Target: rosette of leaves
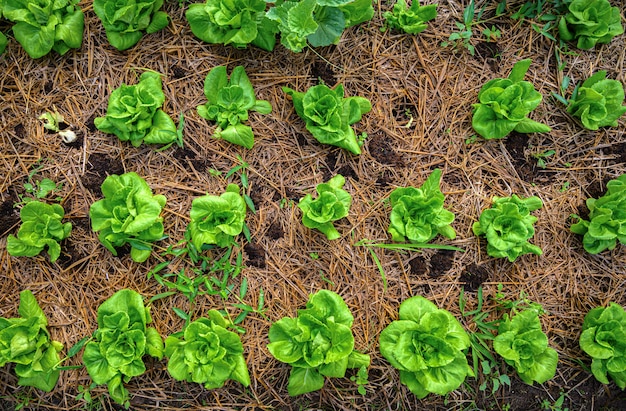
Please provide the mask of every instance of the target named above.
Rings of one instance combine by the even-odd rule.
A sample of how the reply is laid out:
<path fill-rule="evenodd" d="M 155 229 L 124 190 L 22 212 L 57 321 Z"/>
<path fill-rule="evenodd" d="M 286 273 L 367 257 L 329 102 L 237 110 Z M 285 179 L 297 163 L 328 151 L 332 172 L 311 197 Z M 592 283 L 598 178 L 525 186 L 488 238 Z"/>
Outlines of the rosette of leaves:
<path fill-rule="evenodd" d="M 323 84 L 310 87 L 306 93 L 297 92 L 287 87 L 282 88 L 285 93 L 292 97 L 295 110 L 299 117 L 305 121 L 306 128 L 320 143 L 334 145 L 345 149 L 354 154 L 360 154 L 362 142 L 357 137 L 351 125 L 361 120 L 363 114 L 368 113 L 372 107 L 370 101 L 365 98 L 357 96 L 344 98 L 344 86 L 340 84 L 333 90 Z"/>
<path fill-rule="evenodd" d="M 609 384 L 609 377 L 622 390 L 626 388 L 626 313 L 620 305 L 612 302 L 606 307 L 597 307 L 589 311 L 584 320 L 579 341 L 581 349 L 592 358 L 591 370 L 596 379 L 604 384 Z"/>
<path fill-rule="evenodd" d="M 542 330 L 538 311 L 534 309 L 527 309 L 515 314 L 512 319 L 506 313 L 498 328 L 498 333 L 493 342 L 493 349 L 504 359 L 506 363 L 515 368 L 521 380 L 530 385 L 534 382 L 541 384 L 553 378 L 555 374 L 558 360 L 558 354 L 554 349 L 548 346 L 548 338 Z"/>
<path fill-rule="evenodd" d="M 39 201 L 29 201 L 20 211 L 20 218 L 22 223 L 16 237 L 12 235 L 7 236 L 7 250 L 10 255 L 15 256 L 20 256 L 33 257 L 37 255 L 47 247 L 50 262 L 55 262 L 60 255 L 61 248 L 59 242 L 69 237 L 72 227 L 71 222 L 61 223 L 64 216 L 64 210 L 62 206 L 58 204 L 54 204 L 50 205 Z"/>
<path fill-rule="evenodd" d="M 47 327 L 48 322 L 45 314 L 38 304 L 31 290 L 20 291 L 20 301 L 18 311 L 20 317 L 14 318 L 6 318 L 0 317 L 0 367 L 8 363 L 15 363 L 15 373 L 19 377 L 18 384 L 22 386 L 31 386 L 49 392 L 54 388 L 58 380 L 60 373 L 59 367 L 61 360 L 58 353 L 64 347 L 60 342 L 51 340 Z"/>
<path fill-rule="evenodd" d="M 288 384 L 288 394 L 294 396 L 319 390 L 323 387 L 325 377 L 344 378 L 347 369 L 368 367 L 370 363 L 370 356 L 354 350 L 354 337 L 352 333 L 353 316 L 341 296 L 331 291 L 323 290 L 311 295 L 305 309 L 298 310 L 296 318 L 285 317 L 270 325 L 268 350 L 277 359 L 292 366 Z"/>
<path fill-rule="evenodd" d="M 237 381 L 247 387 L 250 383 L 250 379 L 243 353 L 243 346 L 239 336 L 235 333 L 226 329 L 233 324 L 228 321 L 216 310 L 210 310 L 207 318 L 201 318 L 188 324 L 180 336 L 173 335 L 166 338 L 165 345 L 165 355 L 168 359 L 168 371 L 174 379 L 202 384 L 208 389 L 220 388 L 230 379 Z"/>
<path fill-rule="evenodd" d="M 84 16 L 82 11 L 77 5 L 80 0 L 3 0 L 2 12 L 5 18 L 15 23 L 12 28 L 15 38 L 22 46 L 32 59 L 46 56 L 52 49 L 61 55 L 73 48 L 80 48 L 82 43 L 84 26 Z"/>
<path fill-rule="evenodd" d="M 436 235 L 440 234 L 449 239 L 455 239 L 456 233 L 450 225 L 454 220 L 455 215 L 443 207 L 444 197 L 439 188 L 441 173 L 441 169 L 435 169 L 420 188 L 408 187 L 398 187 L 390 194 L 390 202 L 392 209 L 390 215 L 390 225 L 388 230 L 391 234 L 394 241 L 404 242 L 406 237 L 412 243 L 429 243 Z"/>
<path fill-rule="evenodd" d="M 524 133 L 549 132 L 552 128 L 526 117 L 542 102 L 542 95 L 536 91 L 531 83 L 523 79 L 531 63 L 530 59 L 520 60 L 515 64 L 508 78 L 498 78 L 488 81 L 481 89 L 478 95 L 479 103 L 473 105 L 474 110 L 472 120 L 472 125 L 475 131 L 486 139 L 498 139 L 503 138 L 513 131 Z"/>
<path fill-rule="evenodd" d="M 413 0 L 410 7 L 407 5 L 405 0 L 398 0 L 394 5 L 392 10 L 383 13 L 386 26 L 392 29 L 397 29 L 409 34 L 417 34 L 423 31 L 427 28 L 426 22 L 437 18 L 437 4 L 428 5 L 424 6 L 420 6 L 419 0 Z"/>
<path fill-rule="evenodd" d="M 338 239 L 341 236 L 332 223 L 347 216 L 351 205 L 352 199 L 351 195 L 343 189 L 345 183 L 345 179 L 342 175 L 338 174 L 326 183 L 321 183 L 316 186 L 318 197 L 314 200 L 309 193 L 299 201 L 298 206 L 302 212 L 302 221 L 304 226 L 321 231 L 330 240 Z"/>
<path fill-rule="evenodd" d="M 578 216 L 573 215 L 580 220 L 569 228 L 572 232 L 583 236 L 583 245 L 585 250 L 592 254 L 597 254 L 607 249 L 610 250 L 614 249 L 619 241 L 620 244 L 626 244 L 626 203 L 626 173 L 615 179 L 608 182 L 606 193 L 601 197 L 597 199 L 590 198 L 586 200 L 586 204 L 589 210 L 589 220 L 585 220 Z"/>
<path fill-rule="evenodd" d="M 623 87 L 620 81 L 610 79 L 606 79 L 606 71 L 602 70 L 589 77 L 580 87 L 577 87 L 572 98 L 568 104 L 567 111 L 571 114 L 581 119 L 585 128 L 592 130 L 597 130 L 601 127 L 607 126 L 618 127 L 618 118 L 626 112 L 626 106 L 622 105 L 625 96 Z"/>
<path fill-rule="evenodd" d="M 203 244 L 213 244 L 223 247 L 227 247 L 232 244 L 234 237 L 240 234 L 243 229 L 246 212 L 246 204 L 244 199 L 240 194 L 240 188 L 235 184 L 229 184 L 225 192 L 219 196 L 213 195 L 206 195 L 193 200 L 190 215 L 190 222 L 188 228 L 191 235 L 191 241 L 197 250 L 201 250 Z"/>
<path fill-rule="evenodd" d="M 507 257 L 510 262 L 514 262 L 519 256 L 530 253 L 541 255 L 543 250 L 527 241 L 534 236 L 534 224 L 538 219 L 529 213 L 540 208 L 544 205 L 538 197 L 521 198 L 516 195 L 509 197 L 500 197 L 494 196 L 491 208 L 483 211 L 479 217 L 479 221 L 474 223 L 472 228 L 475 235 L 486 237 L 488 243 L 487 250 L 488 255 L 499 258 Z"/>
<path fill-rule="evenodd" d="M 578 49 L 591 49 L 597 44 L 607 44 L 616 36 L 624 33 L 624 29 L 621 23 L 621 13 L 619 7 L 611 7 L 609 0 L 573 0 L 568 5 L 569 12 L 562 17 L 559 21 L 558 28 L 560 38 L 565 41 L 576 41 Z"/>
<path fill-rule="evenodd" d="M 130 172 L 122 175 L 111 175 L 106 178 L 101 187 L 104 198 L 92 204 L 89 213 L 93 231 L 99 232 L 98 240 L 117 257 L 116 248 L 128 243 L 131 247 L 130 256 L 136 262 L 143 262 L 150 256 L 153 242 L 164 239 L 164 226 L 160 214 L 166 202 L 165 195 L 154 195 L 145 180 L 134 172 Z"/>
<path fill-rule="evenodd" d="M 103 24 L 107 38 L 110 44 L 118 50 L 125 50 L 137 44 L 142 37 L 144 33 L 150 34 L 161 30 L 167 26 L 169 22 L 168 16 L 165 12 L 160 10 L 164 3 L 164 0 L 94 0 L 93 5 L 94 11 Z"/>
<path fill-rule="evenodd" d="M 251 149 L 254 143 L 254 137 L 251 127 L 241 123 L 248 120 L 248 111 L 254 111 L 264 114 L 269 114 L 273 108 L 267 100 L 256 100 L 254 89 L 242 65 L 234 68 L 229 79 L 225 66 L 218 66 L 211 70 L 204 81 L 204 93 L 207 99 L 207 103 L 197 107 L 198 114 L 205 119 L 217 122 L 217 128 L 213 136 L 233 143 Z"/>
<path fill-rule="evenodd" d="M 124 289 L 115 293 L 98 307 L 97 316 L 98 329 L 94 333 L 91 341 L 85 345 L 82 360 L 90 376 L 95 384 L 107 384 L 110 396 L 116 402 L 128 408 L 129 404 L 129 393 L 123 384 L 128 383 L 131 378 L 143 374 L 146 370 L 143 358 L 145 354 L 161 360 L 163 353 L 163 342 L 157 330 L 148 326 L 152 321 L 148 308 L 144 306 L 143 300 L 140 294 L 132 290 Z"/>
<path fill-rule="evenodd" d="M 94 121 L 95 126 L 100 130 L 107 133 L 114 134 L 122 141 L 128 141 L 137 148 L 143 142 L 150 144 L 166 144 L 175 141 L 177 137 L 177 130 L 173 121 L 161 108 L 165 100 L 165 96 L 163 92 L 161 79 L 158 73 L 148 71 L 143 73 L 138 84 L 134 85 L 127 85 L 123 84 L 112 92 L 109 98 L 106 116 L 102 117 L 97 117 Z"/>
<path fill-rule="evenodd" d="M 277 23 L 283 46 L 294 52 L 300 52 L 309 44 L 314 47 L 326 46 L 338 43 L 344 29 L 369 20 L 373 17 L 374 12 L 371 0 L 307 0 L 287 1 L 279 0 L 267 13 L 267 17 Z"/>
<path fill-rule="evenodd" d="M 473 375 L 464 351 L 470 346 L 470 338 L 458 320 L 450 312 L 439 308 L 425 297 L 415 296 L 403 301 L 399 309 L 399 320 L 393 321 L 381 332 L 379 342 L 380 352 L 400 373 L 400 381 L 408 387 L 411 392 L 421 399 L 432 393 L 444 395 L 458 388 L 468 375 Z"/>
<path fill-rule="evenodd" d="M 249 43 L 268 51 L 272 51 L 276 42 L 276 24 L 265 16 L 266 2 L 262 0 L 212 0 L 205 3 L 191 4 L 186 13 L 186 18 L 194 35 L 205 42 L 213 44 L 231 44 L 238 48 L 245 48 Z"/>

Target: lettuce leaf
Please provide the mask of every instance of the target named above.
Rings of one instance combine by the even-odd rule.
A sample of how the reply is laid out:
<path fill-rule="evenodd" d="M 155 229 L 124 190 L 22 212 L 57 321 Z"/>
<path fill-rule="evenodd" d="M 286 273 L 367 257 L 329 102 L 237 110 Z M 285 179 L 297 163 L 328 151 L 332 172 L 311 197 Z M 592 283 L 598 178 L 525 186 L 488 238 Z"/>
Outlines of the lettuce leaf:
<path fill-rule="evenodd" d="M 581 119 L 581 121 L 584 127 L 591 130 L 597 130 L 601 127 L 609 126 L 618 127 L 618 118 L 622 116 L 626 111 L 626 106 L 622 105 L 624 98 L 624 89 L 620 81 L 610 79 L 606 79 L 606 71 L 602 70 L 589 77 L 576 91 L 567 108 L 569 113 Z"/>
<path fill-rule="evenodd" d="M 568 5 L 568 13 L 563 16 L 559 21 L 558 28 L 560 38 L 565 41 L 576 41 L 578 48 L 586 50 L 592 48 L 597 44 L 608 44 L 614 37 L 624 33 L 624 29 L 621 23 L 621 13 L 619 7 L 611 7 L 609 0 L 573 0 Z"/>
<path fill-rule="evenodd" d="M 329 240 L 339 239 L 340 235 L 332 223 L 347 216 L 351 205 L 352 198 L 350 194 L 342 188 L 345 183 L 345 178 L 338 174 L 326 183 L 322 183 L 316 186 L 316 190 L 318 194 L 318 198 L 314 200 L 309 193 L 299 201 L 298 206 L 302 212 L 302 221 L 305 226 L 309 228 L 317 229 L 326 235 Z"/>

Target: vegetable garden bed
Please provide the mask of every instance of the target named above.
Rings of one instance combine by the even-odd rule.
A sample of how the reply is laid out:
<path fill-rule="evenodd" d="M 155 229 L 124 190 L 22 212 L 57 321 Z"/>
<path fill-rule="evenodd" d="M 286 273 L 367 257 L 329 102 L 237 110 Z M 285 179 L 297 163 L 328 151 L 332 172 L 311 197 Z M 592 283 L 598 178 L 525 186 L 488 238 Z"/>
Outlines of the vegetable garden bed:
<path fill-rule="evenodd" d="M 590 213 L 584 201 L 604 195 L 608 182 L 626 173 L 626 138 L 624 116 L 616 126 L 589 130 L 552 93 L 569 99 L 575 87 L 600 70 L 625 85 L 625 34 L 585 51 L 541 34 L 546 21 L 510 17 L 526 2 L 506 1 L 507 8 L 497 14 L 497 2 L 476 1 L 471 39 L 443 46 L 462 21 L 469 2 L 439 0 L 436 16 L 419 35 L 380 30 L 393 3 L 376 3 L 372 20 L 344 30 L 338 45 L 291 51 L 279 44 L 271 52 L 252 46 L 243 49 L 205 43 L 194 36 L 184 15 L 189 4 L 172 0 L 162 6 L 171 20 L 165 29 L 146 35 L 135 45 L 122 52 L 111 46 L 89 0 L 78 3 L 86 15 L 82 47 L 32 60 L 11 35 L 0 68 L 0 317 L 17 317 L 21 291 L 30 289 L 47 317 L 51 338 L 62 343 L 61 358 L 99 327 L 97 308 L 117 291 L 128 288 L 139 293 L 150 308 L 153 326 L 164 339 L 213 309 L 225 310 L 236 324 L 249 374 L 250 386 L 229 380 L 223 388 L 206 389 L 200 384 L 176 381 L 167 372 L 167 360 L 145 356 L 146 372 L 129 380 L 130 409 L 282 409 L 488 409 L 533 410 L 558 405 L 573 410 L 626 408 L 626 394 L 613 383 L 603 386 L 590 372 L 591 359 L 578 346 L 584 317 L 593 308 L 614 302 L 626 306 L 626 252 L 623 245 L 592 255 L 569 227 Z M 527 385 L 504 360 L 478 362 L 477 374 L 447 396 L 429 395 L 420 400 L 400 383 L 399 374 L 379 352 L 379 335 L 393 321 L 398 320 L 400 303 L 418 294 L 451 313 L 469 333 L 478 331 L 481 323 L 501 318 L 507 301 L 537 303 L 542 305 L 541 325 L 558 357 L 556 376 L 542 384 Z M 321 390 L 290 397 L 287 389 L 291 366 L 275 359 L 268 349 L 270 325 L 285 317 L 295 318 L 313 294 L 324 288 L 339 294 L 353 315 L 354 350 L 371 357 L 366 384 L 356 368 L 348 368 L 345 378 L 326 378 Z M 167 198 L 162 214 L 164 235 L 144 262 L 133 261 L 130 244 L 118 248 L 116 257 L 102 245 L 89 220 L 90 206 L 103 197 L 100 187 L 107 176 L 132 172 L 144 178 L 154 194 Z M 160 74 L 165 101 L 161 108 L 182 131 L 184 146 L 134 145 L 98 130 L 112 91 L 124 84 L 134 86 L 149 69 Z M 472 112 L 482 86 L 493 78 L 506 78 L 518 61 L 532 59 L 525 77 L 544 98 L 528 117 L 551 128 L 550 132 L 523 134 L 514 131 L 503 139 L 484 140 L 472 129 Z M 398 187 L 420 187 L 436 169 L 440 169 L 444 207 L 457 216 L 446 231 L 431 242 L 460 249 L 398 249 L 372 246 L 394 243 L 389 232 L 390 194 Z M 103 385 L 94 386 L 78 352 L 67 360 L 51 393 L 19 385 L 12 364 L 0 368 L 0 409 L 118 409 Z M 250 110 L 246 123 L 255 133 L 252 149 L 213 138 L 217 123 L 200 116 L 195 107 L 207 104 L 203 80 L 215 66 L 226 66 L 229 76 L 238 65 L 246 70 L 257 101 L 268 100 L 273 110 Z M 340 147 L 318 143 L 294 108 L 293 95 L 322 83 L 332 88 L 343 84 L 345 100 L 359 95 L 372 104 L 352 126 L 357 138 L 367 134 L 358 156 Z M 543 254 L 523 254 L 513 260 L 488 256 L 486 239 L 476 236 L 471 228 L 496 197 L 537 197 L 544 206 L 531 212 L 537 219 L 531 241 Z M 207 194 L 218 196 L 234 192 L 237 184 L 247 206 L 244 233 L 235 237 L 236 247 L 183 253 L 193 200 Z M 63 222 L 72 222 L 71 235 L 60 241 L 61 255 L 52 263 L 46 252 L 31 258 L 10 256 L 6 249 L 8 235 L 17 235 L 25 198 L 63 205 Z M 316 187 L 339 174 L 346 178 L 342 187 L 352 198 L 347 216 L 331 222 L 340 238 L 329 240 L 323 231 L 303 225 L 299 200 L 310 194 L 317 199 Z M 63 116 L 63 127 L 75 132 L 76 140 L 67 142 L 55 131 L 46 129 L 40 115 L 57 112 Z M 196 269 L 204 271 L 209 284 L 199 283 Z"/>

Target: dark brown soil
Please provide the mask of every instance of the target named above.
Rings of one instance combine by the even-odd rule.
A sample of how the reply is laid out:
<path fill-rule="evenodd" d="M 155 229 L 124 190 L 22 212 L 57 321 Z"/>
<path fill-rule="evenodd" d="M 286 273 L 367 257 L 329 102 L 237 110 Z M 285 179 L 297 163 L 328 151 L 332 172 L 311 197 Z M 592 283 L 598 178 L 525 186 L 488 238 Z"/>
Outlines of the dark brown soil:
<path fill-rule="evenodd" d="M 473 292 L 477 290 L 483 283 L 489 279 L 489 269 L 484 265 L 479 265 L 472 263 L 464 270 L 459 278 L 459 282 L 464 283 L 464 290 Z"/>
<path fill-rule="evenodd" d="M 259 268 L 266 268 L 265 252 L 264 248 L 260 245 L 255 243 L 248 243 L 244 246 L 244 250 L 248 258 L 248 263 L 252 266 Z"/>
<path fill-rule="evenodd" d="M 409 261 L 410 273 L 416 275 L 423 275 L 427 274 L 428 270 L 428 266 L 427 262 L 423 256 L 418 255 L 410 260 Z"/>
<path fill-rule="evenodd" d="M 119 159 L 113 158 L 105 154 L 94 153 L 90 155 L 88 160 L 89 166 L 85 174 L 81 178 L 83 186 L 94 193 L 100 193 L 100 187 L 102 183 L 108 175 L 117 174 L 124 174 L 124 168 L 122 163 Z"/>
<path fill-rule="evenodd" d="M 20 219 L 19 212 L 14 206 L 16 200 L 9 199 L 5 201 L 0 204 L 0 235 L 4 236 L 6 233 L 19 223 Z"/>
<path fill-rule="evenodd" d="M 451 250 L 439 250 L 431 256 L 430 261 L 430 277 L 438 277 L 448 272 L 452 268 L 454 260 L 455 251 Z"/>
<path fill-rule="evenodd" d="M 381 131 L 373 133 L 366 141 L 368 151 L 373 158 L 381 164 L 397 167 L 404 167 L 405 163 L 403 157 L 394 149 L 385 133 Z"/>
<path fill-rule="evenodd" d="M 337 80 L 335 74 L 331 66 L 327 62 L 315 61 L 311 66 L 311 76 L 315 82 L 322 83 L 332 88 L 337 84 Z"/>
<path fill-rule="evenodd" d="M 267 230 L 266 235 L 273 240 L 277 240 L 283 237 L 284 235 L 284 231 L 279 222 L 276 221 L 271 223 Z"/>

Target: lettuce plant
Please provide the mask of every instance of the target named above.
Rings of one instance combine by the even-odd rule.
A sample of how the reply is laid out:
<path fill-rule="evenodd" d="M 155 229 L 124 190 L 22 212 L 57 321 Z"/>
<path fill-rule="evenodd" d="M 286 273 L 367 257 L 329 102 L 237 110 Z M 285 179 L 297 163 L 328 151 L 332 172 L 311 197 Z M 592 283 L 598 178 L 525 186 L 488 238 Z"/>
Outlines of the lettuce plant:
<path fill-rule="evenodd" d="M 354 368 L 369 367 L 370 357 L 354 350 L 354 337 L 352 333 L 353 316 L 341 296 L 331 291 L 322 290 L 311 295 L 305 309 L 298 310 L 296 318 L 285 317 L 270 325 L 268 350 L 277 359 L 292 366 L 288 384 L 288 394 L 293 396 L 319 390 L 323 387 L 325 377 L 343 378 L 347 369 Z"/>
<path fill-rule="evenodd" d="M 165 195 L 153 195 L 149 186 L 140 176 L 133 172 L 120 175 L 111 175 L 106 178 L 101 187 L 104 199 L 97 201 L 91 205 L 89 213 L 93 230 L 100 233 L 98 237 L 101 243 L 115 255 L 117 255 L 116 248 L 129 243 L 131 247 L 130 257 L 137 262 L 143 262 L 151 255 L 152 242 L 164 239 L 164 228 L 160 214 L 166 202 Z"/>
<path fill-rule="evenodd" d="M 191 235 L 191 241 L 197 250 L 201 250 L 203 244 L 213 244 L 223 247 L 228 247 L 233 241 L 234 237 L 241 233 L 243 229 L 246 212 L 246 206 L 245 201 L 239 192 L 240 190 L 236 184 L 229 184 L 225 192 L 219 196 L 213 195 L 206 195 L 193 200 L 190 215 L 190 222 L 188 228 Z"/>
<path fill-rule="evenodd" d="M 589 210 L 589 221 L 576 216 L 580 220 L 569 228 L 572 232 L 583 236 L 583 245 L 586 251 L 593 254 L 599 253 L 607 249 L 611 250 L 615 248 L 619 240 L 619 244 L 626 244 L 626 173 L 613 180 L 607 182 L 607 192 L 601 197 L 597 199 L 590 198 L 586 200 L 586 204 Z"/>
<path fill-rule="evenodd" d="M 0 33 L 0 54 L 1 56 L 4 52 L 8 43 L 8 40 L 6 36 L 1 32 Z M 1 15 L 2 10 L 0 8 L 0 17 Z"/>
<path fill-rule="evenodd" d="M 94 11 L 104 26 L 107 38 L 110 44 L 120 51 L 125 50 L 137 44 L 142 37 L 144 31 L 148 34 L 154 33 L 166 27 L 169 21 L 168 15 L 164 12 L 160 10 L 165 0 L 93 0 L 93 7 Z"/>
<path fill-rule="evenodd" d="M 457 319 L 446 310 L 437 308 L 435 304 L 421 296 L 414 296 L 403 301 L 399 309 L 399 320 L 393 321 L 381 332 L 379 342 L 380 352 L 400 373 L 400 381 L 408 387 L 411 392 L 421 399 L 432 393 L 444 395 L 458 388 L 468 375 L 473 375 L 464 351 L 470 346 L 470 338 Z"/>
<path fill-rule="evenodd" d="M 417 34 L 423 31 L 427 28 L 426 22 L 437 18 L 437 4 L 428 5 L 420 7 L 419 0 L 413 0 L 411 6 L 408 7 L 405 0 L 398 0 L 394 5 L 392 11 L 387 11 L 383 13 L 386 26 L 392 29 L 397 29 L 409 34 Z"/>
<path fill-rule="evenodd" d="M 523 79 L 531 63 L 530 59 L 520 60 L 515 64 L 508 78 L 498 78 L 488 81 L 481 89 L 478 95 L 479 103 L 473 105 L 474 109 L 472 124 L 475 131 L 486 139 L 498 139 L 503 138 L 513 131 L 524 133 L 549 132 L 552 128 L 526 117 L 542 102 L 542 95 L 536 91 L 531 83 Z"/>
<path fill-rule="evenodd" d="M 4 366 L 7 362 L 15 363 L 15 373 L 19 377 L 18 384 L 22 386 L 31 386 L 49 392 L 53 389 L 57 382 L 60 374 L 59 366 L 61 362 L 58 352 L 63 348 L 61 343 L 51 339 L 47 328 L 48 320 L 30 290 L 25 290 L 20 293 L 20 302 L 18 310 L 20 317 L 14 318 L 6 318 L 0 317 L 0 366 Z"/>
<path fill-rule="evenodd" d="M 198 114 L 205 119 L 216 122 L 218 126 L 213 136 L 250 149 L 254 143 L 254 137 L 251 127 L 241 123 L 248 120 L 248 111 L 254 111 L 264 114 L 269 114 L 272 109 L 270 103 L 265 100 L 257 100 L 252 86 L 243 66 L 234 67 L 229 80 L 225 66 L 218 66 L 211 70 L 204 81 L 204 93 L 207 99 L 207 103 L 197 107 Z"/>
<path fill-rule="evenodd" d="M 405 237 L 414 243 L 426 243 L 430 241 L 439 233 L 447 238 L 454 239 L 456 234 L 450 224 L 454 221 L 455 215 L 443 207 L 444 197 L 440 190 L 439 185 L 441 177 L 441 169 L 435 169 L 420 188 L 408 187 L 397 188 L 390 194 L 390 202 L 392 209 L 390 216 L 390 225 L 388 230 L 392 235 L 392 240 L 401 242 L 405 241 Z"/>
<path fill-rule="evenodd" d="M 305 122 L 306 129 L 321 143 L 341 147 L 357 155 L 361 153 L 361 143 L 357 137 L 351 125 L 361 120 L 362 115 L 370 111 L 372 107 L 370 101 L 362 97 L 352 97 L 344 98 L 344 87 L 340 84 L 333 90 L 323 84 L 310 87 L 306 93 L 297 92 L 287 87 L 282 87 L 285 93 L 292 97 L 296 112 Z"/>
<path fill-rule="evenodd" d="M 194 35 L 207 43 L 217 44 L 232 45 L 239 48 L 252 44 L 265 50 L 272 51 L 276 42 L 276 24 L 265 16 L 266 2 L 262 0 L 207 0 L 206 3 L 199 3 L 191 4 L 186 13 L 186 18 Z"/>
<path fill-rule="evenodd" d="M 352 197 L 348 192 L 342 189 L 345 183 L 345 178 L 338 174 L 326 183 L 321 183 L 316 186 L 316 190 L 318 194 L 318 198 L 314 200 L 309 193 L 299 201 L 298 206 L 302 212 L 302 222 L 307 228 L 317 229 L 326 235 L 329 240 L 339 239 L 340 235 L 334 226 L 332 222 L 347 216 L 351 205 Z"/>
<path fill-rule="evenodd" d="M 504 359 L 506 363 L 515 368 L 521 380 L 530 385 L 534 382 L 541 384 L 553 378 L 555 374 L 558 360 L 558 354 L 554 349 L 548 346 L 548 338 L 542 330 L 539 318 L 539 312 L 535 309 L 527 309 L 518 313 L 511 318 L 506 313 L 498 328 L 498 334 L 493 341 L 493 349 Z"/>
<path fill-rule="evenodd" d="M 165 100 L 165 96 L 162 90 L 162 83 L 159 73 L 146 71 L 142 74 L 138 84 L 130 86 L 123 84 L 112 92 L 109 98 L 106 116 L 95 118 L 94 123 L 99 130 L 107 133 L 114 134 L 122 141 L 128 141 L 137 148 L 142 142 L 149 144 L 166 144 L 175 141 L 177 137 L 177 130 L 173 121 L 161 108 Z"/>
<path fill-rule="evenodd" d="M 10 255 L 32 257 L 37 255 L 46 248 L 51 262 L 55 262 L 60 255 L 60 246 L 59 242 L 69 237 L 72 227 L 71 222 L 61 223 L 64 216 L 64 208 L 58 204 L 54 204 L 50 205 L 39 201 L 30 201 L 20 210 L 20 216 L 22 223 L 16 237 L 10 234 L 7 239 L 7 250 Z"/>
<path fill-rule="evenodd" d="M 621 390 L 626 389 L 626 313 L 620 305 L 612 302 L 606 307 L 597 307 L 589 311 L 584 320 L 579 341 L 581 349 L 592 358 L 591 370 L 596 379 L 604 384 L 609 384 L 609 376 Z"/>
<path fill-rule="evenodd" d="M 132 377 L 142 375 L 146 369 L 142 358 L 146 355 L 161 359 L 163 355 L 163 342 L 157 330 L 147 326 L 152 321 L 149 311 L 144 305 L 141 295 L 132 290 L 124 289 L 117 292 L 99 306 L 97 312 L 97 318 L 98 328 L 94 333 L 91 341 L 86 344 L 83 354 L 82 360 L 90 376 L 95 384 L 107 384 L 110 396 L 116 402 L 128 408 L 129 404 L 129 393 L 122 383 L 127 383 Z"/>
<path fill-rule="evenodd" d="M 606 44 L 610 42 L 613 37 L 625 33 L 621 23 L 621 13 L 619 7 L 612 7 L 608 0 L 572 0 L 568 5 L 569 12 L 562 17 L 559 21 L 558 28 L 560 38 L 565 41 L 576 41 L 578 49 L 591 49 L 597 44 Z"/>
<path fill-rule="evenodd" d="M 283 46 L 294 52 L 301 52 L 303 48 L 307 46 L 307 42 L 314 47 L 326 46 L 338 43 L 344 29 L 372 19 L 374 12 L 371 0 L 299 0 L 289 1 L 279 0 L 267 13 L 267 17 L 277 23 Z"/>
<path fill-rule="evenodd" d="M 626 112 L 626 106 L 621 105 L 625 96 L 623 87 L 620 81 L 610 79 L 606 79 L 606 71 L 602 70 L 589 77 L 581 86 L 577 88 L 572 98 L 569 102 L 567 109 L 569 113 L 581 119 L 585 128 L 592 130 L 597 130 L 601 127 L 608 126 L 618 127 L 618 121 L 616 120 Z"/>
<path fill-rule="evenodd" d="M 527 241 L 534 235 L 534 224 L 538 219 L 529 213 L 540 208 L 544 205 L 541 200 L 535 196 L 523 199 L 515 195 L 509 197 L 500 197 L 494 196 L 491 208 L 483 211 L 479 217 L 479 221 L 474 223 L 472 228 L 475 235 L 480 236 L 485 236 L 488 242 L 487 249 L 488 254 L 493 257 L 506 257 L 513 263 L 519 256 L 530 253 L 541 255 L 543 250 Z"/>
<path fill-rule="evenodd" d="M 174 379 L 202 384 L 208 389 L 221 388 L 227 380 L 232 379 L 241 383 L 246 387 L 250 385 L 250 379 L 243 353 L 243 346 L 238 335 L 227 328 L 233 324 L 229 322 L 216 310 L 210 310 L 207 318 L 201 318 L 188 324 L 180 336 L 168 336 L 165 342 L 165 355 L 168 359 L 168 371 Z"/>
<path fill-rule="evenodd" d="M 84 17 L 82 10 L 77 6 L 80 0 L 3 0 L 3 10 L 4 17 L 15 23 L 12 28 L 15 37 L 32 59 L 39 58 L 45 56 L 52 50 L 62 55 L 72 48 L 80 48 L 83 39 Z"/>

